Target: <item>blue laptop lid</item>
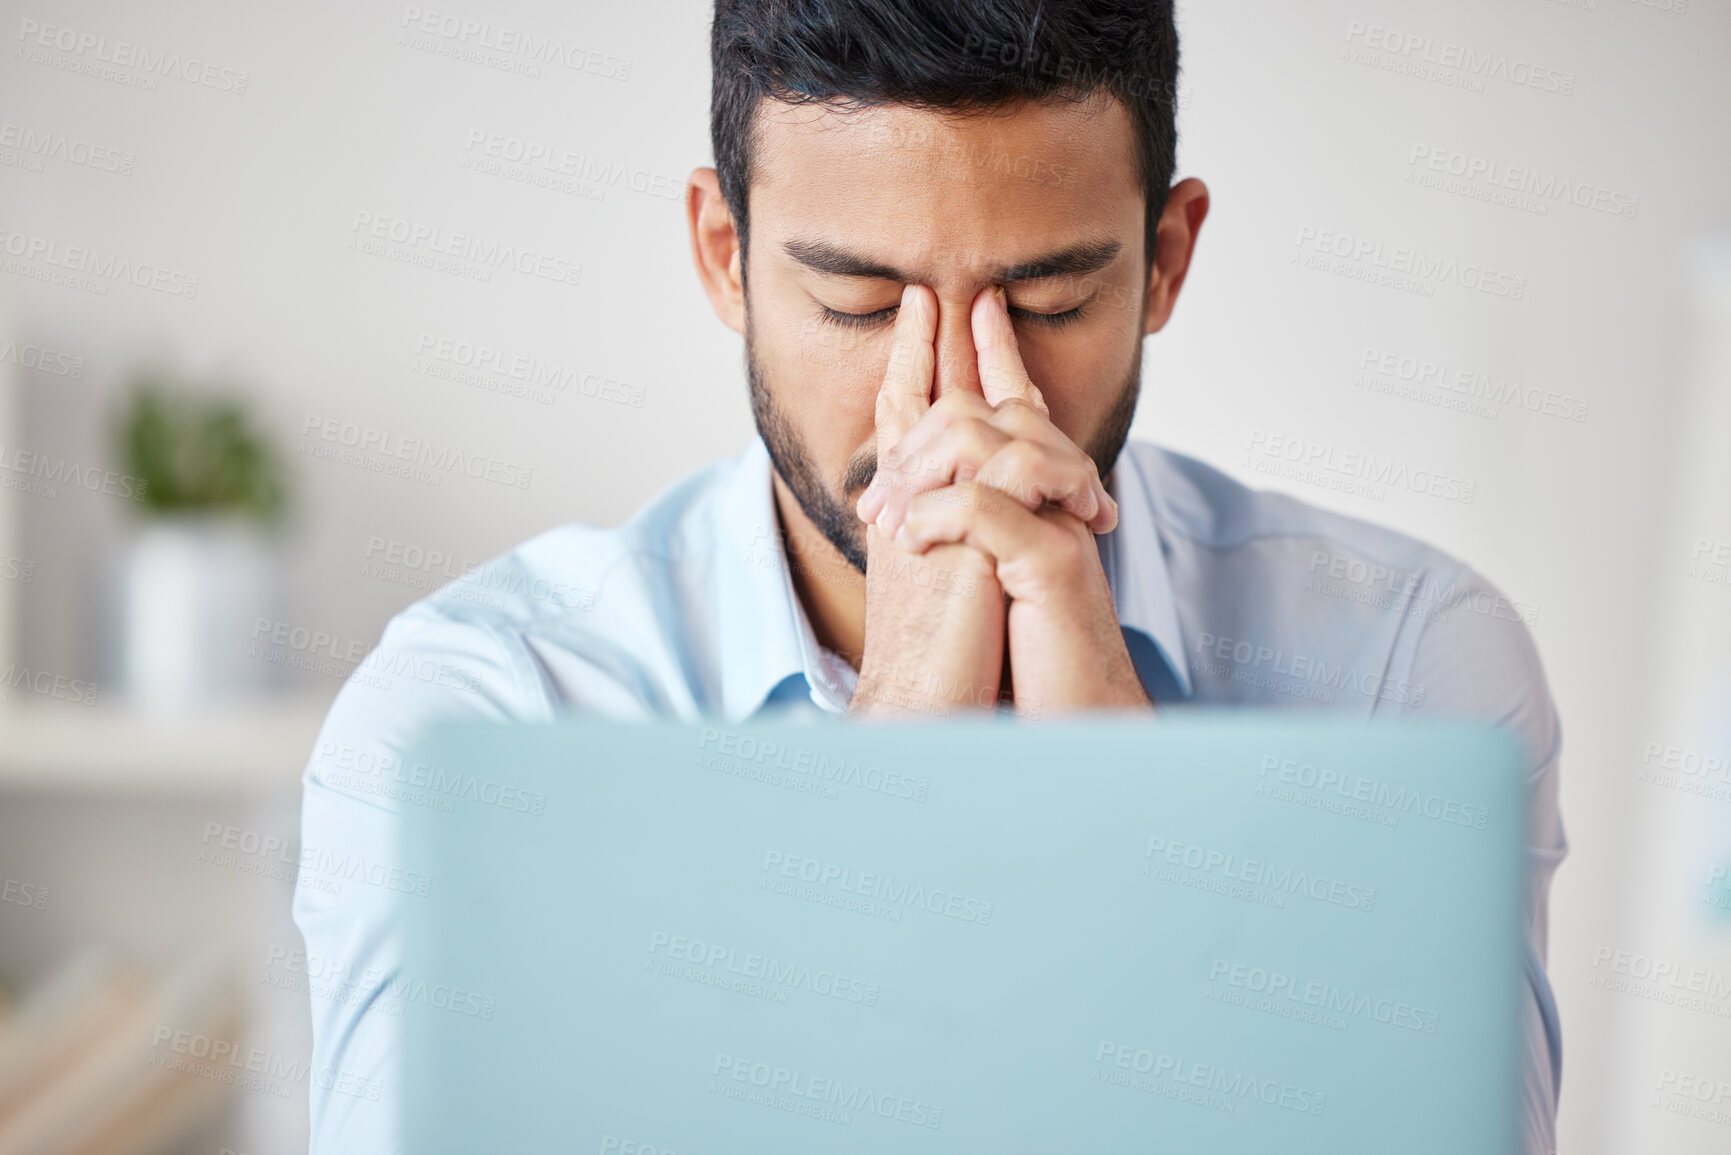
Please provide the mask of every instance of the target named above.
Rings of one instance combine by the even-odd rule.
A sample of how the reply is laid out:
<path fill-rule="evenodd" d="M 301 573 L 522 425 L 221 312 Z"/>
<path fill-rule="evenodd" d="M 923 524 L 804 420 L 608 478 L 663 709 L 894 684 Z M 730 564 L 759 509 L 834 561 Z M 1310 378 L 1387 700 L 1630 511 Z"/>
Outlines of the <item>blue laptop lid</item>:
<path fill-rule="evenodd" d="M 1521 999 L 1524 779 L 1512 742 L 1485 729 L 1439 725 L 1368 728 L 1237 713 L 1175 721 L 1056 724 L 637 726 L 581 721 L 540 727 L 446 727 L 427 735 L 414 757 L 451 784 L 452 809 L 407 808 L 403 865 L 432 879 L 425 895 L 403 896 L 404 971 L 465 995 L 407 1003 L 403 1024 L 403 1137 L 410 1152 L 611 1151 L 638 1153 L 1096 1150 L 1471 1153 L 1514 1151 Z"/>

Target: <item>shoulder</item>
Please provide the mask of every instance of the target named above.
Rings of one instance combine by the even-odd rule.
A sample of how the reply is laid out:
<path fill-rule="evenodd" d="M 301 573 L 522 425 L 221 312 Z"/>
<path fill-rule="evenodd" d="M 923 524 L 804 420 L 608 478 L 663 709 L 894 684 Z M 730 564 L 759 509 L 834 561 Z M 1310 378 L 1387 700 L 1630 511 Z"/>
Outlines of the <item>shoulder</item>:
<path fill-rule="evenodd" d="M 1153 498 L 1154 513 L 1163 536 L 1221 554 L 1249 545 L 1308 547 L 1314 552 L 1294 554 L 1320 570 L 1336 566 L 1334 551 L 1343 554 L 1342 567 L 1355 560 L 1401 568 L 1402 572 L 1444 572 L 1464 568 L 1455 559 L 1418 539 L 1371 522 L 1330 511 L 1288 495 L 1251 488 L 1203 461 L 1148 443 L 1127 443 L 1124 456 L 1140 471 Z"/>
<path fill-rule="evenodd" d="M 1141 474 L 1179 599 L 1203 607 L 1203 620 L 1238 624 L 1279 615 L 1281 636 L 1324 652 L 1349 652 L 1405 672 L 1412 697 L 1396 703 L 1429 716 L 1462 715 L 1508 724 L 1520 733 L 1536 762 L 1554 757 L 1558 739 L 1555 711 L 1530 628 L 1537 620 L 1539 607 L 1509 597 L 1487 577 L 1453 555 L 1412 536 L 1282 494 L 1253 489 L 1200 460 L 1148 443 L 1130 443 L 1120 461 Z"/>
<path fill-rule="evenodd" d="M 389 692 L 394 709 L 408 713 L 475 713 L 507 719 L 539 719 L 573 706 L 632 716 L 661 696 L 659 673 L 677 668 L 694 626 L 706 619 L 700 603 L 712 595 L 718 550 L 730 547 L 722 513 L 744 456 L 711 464 L 673 483 L 618 528 L 569 523 L 544 532 L 475 567 L 401 611 L 388 622 L 376 649 L 351 676 L 341 697 L 372 700 L 369 709 L 382 709 L 376 691 Z"/>
<path fill-rule="evenodd" d="M 552 622 L 581 620 L 598 629 L 632 606 L 645 590 L 674 580 L 683 571 L 708 565 L 721 544 L 720 515 L 728 489 L 742 463 L 736 458 L 712 464 L 682 478 L 653 498 L 623 525 L 605 528 L 573 522 L 548 530 L 477 566 L 398 615 L 403 624 L 434 621 L 457 622 L 509 634 Z"/>

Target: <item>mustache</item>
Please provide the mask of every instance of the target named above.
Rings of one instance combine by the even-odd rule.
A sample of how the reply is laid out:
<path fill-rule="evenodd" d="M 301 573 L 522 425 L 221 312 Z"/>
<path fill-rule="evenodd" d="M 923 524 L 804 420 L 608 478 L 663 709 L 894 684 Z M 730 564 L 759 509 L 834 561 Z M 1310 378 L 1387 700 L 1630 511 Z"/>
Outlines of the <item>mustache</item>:
<path fill-rule="evenodd" d="M 868 486 L 874 478 L 877 470 L 877 459 L 875 448 L 861 452 L 849 461 L 842 475 L 840 491 L 846 493 Z"/>

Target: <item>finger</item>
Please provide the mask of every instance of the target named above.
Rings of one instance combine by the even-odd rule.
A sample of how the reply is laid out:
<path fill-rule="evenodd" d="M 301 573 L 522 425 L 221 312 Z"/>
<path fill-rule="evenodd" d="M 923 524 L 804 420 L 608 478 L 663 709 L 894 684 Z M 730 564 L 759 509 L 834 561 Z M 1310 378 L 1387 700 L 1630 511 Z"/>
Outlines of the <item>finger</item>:
<path fill-rule="evenodd" d="M 972 478 L 985 464 L 1010 444 L 1010 437 L 983 419 L 949 421 L 916 452 L 909 453 L 899 447 L 889 468 L 881 467 L 873 484 L 876 494 L 876 522 L 882 533 L 893 535 L 909 502 L 919 494 Z M 939 414 L 935 410 L 902 445 L 914 442 Z"/>
<path fill-rule="evenodd" d="M 880 458 L 879 466 L 893 470 L 905 467 L 908 462 L 918 458 L 931 443 L 955 426 L 970 422 L 999 424 L 993 420 L 996 411 L 978 394 L 968 390 L 951 390 L 931 405 L 927 413 L 888 454 Z"/>
<path fill-rule="evenodd" d="M 932 487 L 916 483 L 930 479 L 939 466 L 926 451 L 926 447 L 955 424 L 971 419 L 981 422 L 988 421 L 994 412 L 981 396 L 968 391 L 957 390 L 950 392 L 933 404 L 902 440 L 888 451 L 879 453 L 873 479 L 856 506 L 859 516 L 869 522 L 875 521 L 884 507 L 891 490 L 911 486 L 914 493 Z M 937 483 L 946 483 L 950 475 L 944 474 Z"/>
<path fill-rule="evenodd" d="M 1064 452 L 1033 441 L 1010 441 L 981 466 L 972 480 L 1007 494 L 1025 508 L 1034 511 L 1049 503 L 1078 518 L 1096 533 L 1109 532 L 1117 523 L 1116 506 L 1100 486 L 1092 460 L 1071 448 Z"/>
<path fill-rule="evenodd" d="M 929 410 L 935 364 L 935 340 L 937 321 L 937 303 L 931 289 L 911 284 L 905 287 L 894 329 L 890 358 L 878 396 L 876 416 L 877 452 L 880 459 L 898 444 Z"/>
<path fill-rule="evenodd" d="M 1104 482 L 1099 478 L 1097 466 L 1090 455 L 1083 453 L 1072 440 L 1054 425 L 1047 416 L 1025 404 L 1001 405 L 992 411 L 991 423 L 1015 440 L 1031 441 L 1047 446 L 1061 454 L 1078 457 L 1082 467 L 1090 474 L 1098 511 L 1088 521 L 1094 532 L 1109 532 L 1116 524 L 1117 503 L 1111 496 Z"/>
<path fill-rule="evenodd" d="M 1044 586 L 1067 570 L 1076 555 L 1062 547 L 1076 540 L 1051 520 L 1069 516 L 1055 511 L 1032 512 L 999 491 L 974 483 L 960 483 L 921 495 L 910 506 L 893 542 L 908 553 L 920 554 L 933 547 L 946 544 L 965 544 L 991 559 L 1002 583 L 1006 576 L 1015 575 L 1015 584 L 1026 593 L 1032 586 Z"/>
<path fill-rule="evenodd" d="M 971 312 L 971 323 L 983 393 L 987 401 L 995 407 L 1012 397 L 1026 402 L 1048 417 L 1049 411 L 1038 388 L 1032 382 L 1021 359 L 1015 332 L 1007 311 L 1007 296 L 1001 286 L 994 286 L 976 295 Z"/>
<path fill-rule="evenodd" d="M 1049 409 L 1039 389 L 1032 382 L 1021 359 L 1014 328 L 1007 313 L 1007 297 L 1001 285 L 976 296 L 971 317 L 983 392 L 995 411 L 994 422 L 1015 438 L 1037 440 L 1058 447 L 1075 443 L 1052 423 Z M 1096 474 L 1093 484 L 1099 511 L 1089 522 L 1095 532 L 1108 532 L 1116 523 L 1117 504 Z M 1015 405 L 1003 404 L 1010 399 L 1027 403 Z"/>
<path fill-rule="evenodd" d="M 929 411 L 935 365 L 936 299 L 928 288 L 912 284 L 905 286 L 892 337 L 891 355 L 875 401 L 876 460 L 880 471 L 886 458 Z M 873 482 L 856 502 L 856 515 L 868 524 L 874 523 L 882 508 L 881 493 L 875 489 L 879 473 L 874 473 Z"/>

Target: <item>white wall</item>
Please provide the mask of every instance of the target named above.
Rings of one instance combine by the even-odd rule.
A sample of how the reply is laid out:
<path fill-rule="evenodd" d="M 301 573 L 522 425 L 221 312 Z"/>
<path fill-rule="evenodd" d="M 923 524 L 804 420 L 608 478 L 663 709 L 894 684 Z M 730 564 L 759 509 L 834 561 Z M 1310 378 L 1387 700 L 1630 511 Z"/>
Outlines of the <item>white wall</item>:
<path fill-rule="evenodd" d="M 1727 1022 L 1591 987 L 1596 949 L 1659 950 L 1636 867 L 1714 805 L 1636 780 L 1643 744 L 1687 738 L 1668 700 L 1650 691 L 1660 660 L 1725 658 L 1723 636 L 1656 613 L 1657 590 L 1683 588 L 1721 610 L 1731 591 L 1686 576 L 1697 536 L 1731 541 L 1710 507 L 1687 506 L 1678 491 L 1706 475 L 1678 461 L 1682 434 L 1714 409 L 1698 398 L 1727 382 L 1689 368 L 1692 322 L 1683 248 L 1702 233 L 1731 225 L 1731 5 L 1703 0 L 1225 0 L 1183 8 L 1181 168 L 1213 189 L 1213 207 L 1178 316 L 1150 345 L 1137 431 L 1258 482 L 1423 536 L 1475 564 L 1527 607 L 1561 709 L 1565 739 L 1563 813 L 1573 848 L 1553 891 L 1552 972 L 1565 1023 L 1561 1148 L 1569 1152 L 1721 1150 L 1727 1132 L 1651 1108 L 1651 1075 Z M 440 11 L 582 44 L 607 58 L 593 73 L 545 67 L 539 78 L 452 58 L 405 43 L 405 4 L 3 1 L 0 120 L 129 156 L 127 174 L 48 159 L 40 172 L 0 164 L 0 229 L 166 267 L 200 278 L 196 298 L 112 284 L 103 296 L 8 270 L 12 336 L 83 357 L 80 378 L 1 364 L 23 412 L 14 439 L 31 451 L 95 462 L 126 373 L 159 362 L 248 390 L 289 453 L 297 490 L 292 622 L 366 645 L 416 590 L 362 573 L 374 537 L 477 561 L 545 527 L 572 518 L 611 525 L 700 463 L 736 452 L 751 434 L 737 339 L 714 321 L 689 269 L 681 205 L 658 194 L 707 161 L 707 5 L 696 0 L 582 6 L 548 0 L 454 4 Z M 99 494 L 13 495 L 37 578 L 26 588 L 25 653 L 66 672 L 95 672 L 99 626 L 91 614 L 122 503 Z M 447 476 L 439 486 L 312 459 L 299 452 L 308 416 L 371 427 L 533 468 L 527 488 Z M 575 287 L 497 270 L 489 284 L 352 250 L 358 212 L 520 246 L 582 264 Z M 1470 503 L 1396 489 L 1376 501 L 1246 468 L 1246 450 L 1260 432 L 1438 471 L 1474 485 Z M 566 392 L 550 406 L 418 372 L 423 336 L 489 346 L 612 379 L 642 408 Z M 1355 385 L 1367 347 L 1560 394 L 1584 421 L 1492 403 L 1485 416 Z M 79 72 L 90 54 L 45 51 L 32 59 L 27 20 L 135 43 L 247 73 L 244 94 L 165 78 L 152 92 Z M 1632 216 L 1545 201 L 1543 213 L 1417 183 L 1419 149 L 1484 158 L 1602 191 L 1601 210 L 1638 198 Z M 1425 293 L 1307 267 L 1315 242 L 1380 245 L 1475 269 L 1520 298 L 1434 282 Z M 591 158 L 645 187 L 539 188 L 476 169 L 472 132 L 526 140 Z M 1427 37 L 1433 58 L 1458 45 L 1538 86 L 1488 78 L 1477 91 L 1365 63 L 1369 27 Z M 1701 507 L 1700 523 L 1680 525 L 1668 511 Z M 1646 1039 L 1640 1061 L 1623 1061 L 1625 1042 Z"/>

